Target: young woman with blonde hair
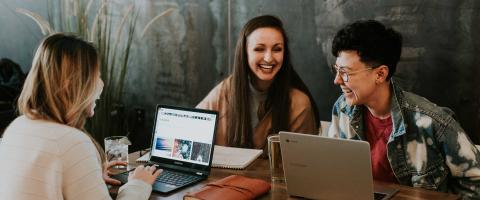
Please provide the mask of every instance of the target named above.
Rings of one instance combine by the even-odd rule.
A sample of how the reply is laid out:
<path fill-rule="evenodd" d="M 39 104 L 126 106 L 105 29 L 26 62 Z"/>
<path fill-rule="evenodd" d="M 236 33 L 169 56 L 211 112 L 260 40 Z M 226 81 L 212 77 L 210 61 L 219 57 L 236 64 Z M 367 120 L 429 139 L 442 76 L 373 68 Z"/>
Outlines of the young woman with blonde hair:
<path fill-rule="evenodd" d="M 27 77 L 22 91 L 18 101 L 18 108 L 21 115 L 10 124 L 5 131 L 0 150 L 0 192 L 3 199 L 111 199 L 105 182 L 114 182 L 107 176 L 107 169 L 112 165 L 106 163 L 104 152 L 102 148 L 83 128 L 87 117 L 92 117 L 94 113 L 95 101 L 99 98 L 103 88 L 103 83 L 100 78 L 99 59 L 95 48 L 90 44 L 74 36 L 59 33 L 50 36 L 43 40 L 35 54 L 30 72 Z M 120 188 L 117 199 L 148 199 L 151 192 L 151 185 L 162 170 L 155 171 L 155 167 L 139 167 L 130 174 L 129 182 Z"/>

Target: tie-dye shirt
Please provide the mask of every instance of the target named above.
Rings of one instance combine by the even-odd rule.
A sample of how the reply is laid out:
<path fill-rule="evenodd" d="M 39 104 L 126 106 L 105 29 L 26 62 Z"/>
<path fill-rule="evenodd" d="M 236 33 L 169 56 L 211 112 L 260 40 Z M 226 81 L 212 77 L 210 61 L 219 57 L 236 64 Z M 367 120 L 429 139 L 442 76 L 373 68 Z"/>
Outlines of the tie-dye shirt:
<path fill-rule="evenodd" d="M 463 199 L 480 199 L 480 152 L 470 140 L 460 125 L 454 118 L 454 112 L 447 108 L 440 107 L 424 98 L 409 92 L 404 91 L 391 81 L 391 85 L 393 89 L 391 104 L 391 115 L 393 124 L 392 131 L 387 144 L 387 155 L 393 171 L 400 184 L 440 191 L 460 194 Z M 332 123 L 328 132 L 328 136 L 348 139 L 365 140 L 364 130 L 363 113 L 366 107 L 362 105 L 358 106 L 348 106 L 343 95 L 338 98 L 334 105 L 332 113 Z"/>

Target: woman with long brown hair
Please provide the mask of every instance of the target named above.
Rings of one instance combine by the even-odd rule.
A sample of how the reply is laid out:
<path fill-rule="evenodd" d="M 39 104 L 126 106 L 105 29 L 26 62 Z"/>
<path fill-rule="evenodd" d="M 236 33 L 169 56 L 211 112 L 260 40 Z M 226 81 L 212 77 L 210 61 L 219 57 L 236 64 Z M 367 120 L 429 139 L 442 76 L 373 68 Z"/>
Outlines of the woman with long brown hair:
<path fill-rule="evenodd" d="M 50 36 L 43 40 L 35 54 L 30 72 L 27 77 L 18 101 L 18 108 L 21 115 L 12 122 L 6 129 L 0 149 L 0 193 L 4 199 L 110 199 L 109 193 L 105 181 L 113 181 L 105 174 L 110 166 L 106 163 L 103 148 L 83 129 L 87 117 L 92 117 L 94 113 L 95 101 L 99 98 L 103 88 L 103 83 L 100 78 L 99 59 L 95 48 L 90 44 L 74 36 L 59 33 Z M 160 172 L 153 167 L 139 167 L 130 175 L 128 183 L 121 187 L 117 199 L 148 199 L 151 191 L 151 185 Z"/>
<path fill-rule="evenodd" d="M 200 108 L 217 110 L 220 114 L 215 144 L 240 147 L 264 149 L 266 145 L 266 137 L 271 134 L 276 134 L 280 131 L 290 131 L 311 134 L 317 133 L 318 125 L 318 111 L 315 103 L 309 91 L 301 79 L 292 67 L 287 37 L 281 21 L 276 16 L 264 15 L 249 20 L 241 30 L 236 47 L 233 73 L 213 89 L 196 107 Z"/>

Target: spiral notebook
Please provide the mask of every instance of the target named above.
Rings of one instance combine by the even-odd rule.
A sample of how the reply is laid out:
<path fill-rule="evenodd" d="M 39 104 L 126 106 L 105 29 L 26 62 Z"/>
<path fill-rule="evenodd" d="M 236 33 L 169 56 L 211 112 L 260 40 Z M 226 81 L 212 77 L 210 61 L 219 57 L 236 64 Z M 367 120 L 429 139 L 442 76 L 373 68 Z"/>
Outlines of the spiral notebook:
<path fill-rule="evenodd" d="M 215 144 L 213 156 L 212 167 L 220 168 L 239 169 L 244 169 L 256 159 L 263 153 L 263 149 L 252 149 L 242 148 L 228 147 L 216 145 Z"/>
<path fill-rule="evenodd" d="M 146 153 L 142 156 L 137 159 L 136 160 L 137 163 L 148 163 L 148 162 L 150 158 L 150 152 L 148 152 Z"/>
<path fill-rule="evenodd" d="M 262 154 L 264 150 L 258 149 L 252 149 L 240 148 L 230 147 L 215 145 L 214 148 L 212 167 L 220 168 L 237 169 L 244 169 Z M 137 163 L 148 163 L 150 154 L 146 152 L 146 154 L 136 160 Z"/>

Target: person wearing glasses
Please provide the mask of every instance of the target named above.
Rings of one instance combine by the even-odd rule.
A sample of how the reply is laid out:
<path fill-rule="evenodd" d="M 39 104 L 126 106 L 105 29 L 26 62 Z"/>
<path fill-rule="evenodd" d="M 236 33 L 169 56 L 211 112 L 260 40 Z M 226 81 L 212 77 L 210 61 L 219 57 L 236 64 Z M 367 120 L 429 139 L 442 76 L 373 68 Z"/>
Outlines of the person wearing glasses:
<path fill-rule="evenodd" d="M 337 58 L 331 70 L 336 73 L 334 83 L 340 87 L 343 93 L 334 104 L 332 112 L 332 122 L 328 132 L 329 137 L 369 141 L 370 145 L 373 178 L 377 180 L 445 192 L 452 192 L 460 195 L 465 199 L 480 199 L 480 152 L 476 148 L 460 125 L 454 118 L 454 113 L 450 109 L 438 106 L 424 98 L 412 93 L 402 90 L 392 79 L 401 54 L 402 42 L 402 36 L 394 30 L 386 27 L 378 21 L 366 20 L 348 24 L 335 35 L 332 46 L 332 54 Z"/>

